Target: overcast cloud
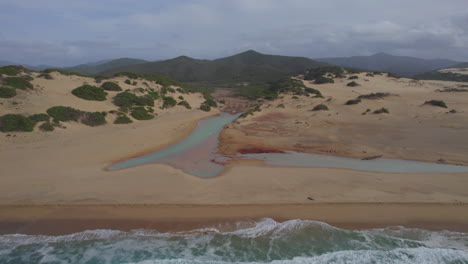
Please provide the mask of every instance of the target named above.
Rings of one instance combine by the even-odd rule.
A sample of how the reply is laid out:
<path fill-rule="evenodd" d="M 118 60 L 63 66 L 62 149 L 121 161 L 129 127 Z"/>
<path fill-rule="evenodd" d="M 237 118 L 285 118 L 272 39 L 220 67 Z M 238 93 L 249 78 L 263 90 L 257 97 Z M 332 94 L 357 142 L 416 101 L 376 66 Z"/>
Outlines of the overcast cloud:
<path fill-rule="evenodd" d="M 265 53 L 311 57 L 309 58 L 340 56 L 367 55 L 379 52 L 428 58 L 448 58 L 461 61 L 468 61 L 468 0 L 327 0 L 152 0 L 9 0 L 0 0 L 0 59 L 29 64 L 43 64 L 63 66 L 114 58 L 127 57 L 155 60 L 172 58 L 181 55 L 211 59 L 230 55 L 250 49 Z"/>

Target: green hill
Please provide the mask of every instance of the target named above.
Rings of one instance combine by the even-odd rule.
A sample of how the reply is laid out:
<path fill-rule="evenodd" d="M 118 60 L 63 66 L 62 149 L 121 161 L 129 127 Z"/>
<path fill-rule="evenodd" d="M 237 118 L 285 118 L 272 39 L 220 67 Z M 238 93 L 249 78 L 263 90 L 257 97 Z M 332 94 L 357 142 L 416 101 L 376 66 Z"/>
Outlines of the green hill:
<path fill-rule="evenodd" d="M 124 66 L 141 64 L 149 62 L 144 60 L 139 59 L 125 58 L 122 58 L 103 62 L 83 64 L 72 67 L 64 68 L 66 70 L 72 72 L 76 72 L 88 75 L 96 75 L 100 74 L 105 71 L 115 68 Z"/>
<path fill-rule="evenodd" d="M 120 72 L 134 72 L 143 74 L 164 75 L 183 82 L 198 83 L 223 83 L 246 82 L 263 82 L 277 80 L 285 76 L 305 71 L 306 69 L 326 65 L 325 63 L 315 61 L 307 58 L 271 55 L 262 54 L 251 50 L 229 57 L 212 60 L 201 60 L 183 56 L 168 60 L 128 65 L 112 68 L 98 73 L 100 74 L 111 75 Z"/>

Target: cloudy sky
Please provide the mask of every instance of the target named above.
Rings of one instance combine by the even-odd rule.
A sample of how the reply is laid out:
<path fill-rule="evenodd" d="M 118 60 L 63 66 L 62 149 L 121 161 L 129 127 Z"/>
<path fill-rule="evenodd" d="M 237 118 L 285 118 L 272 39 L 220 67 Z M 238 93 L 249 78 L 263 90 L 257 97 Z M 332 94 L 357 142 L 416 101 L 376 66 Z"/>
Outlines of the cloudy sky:
<path fill-rule="evenodd" d="M 425 58 L 448 58 L 461 61 L 468 61 L 468 0 L 263 0 L 72 0 L 0 0 L 0 59 L 21 63 L 66 66 L 112 58 L 128 57 L 152 60 L 166 59 L 182 55 L 209 59 L 221 57 L 252 49 L 263 53 L 302 56 L 313 58 L 338 56 L 369 55 L 378 52 L 385 52 L 397 55 L 407 55 Z"/>

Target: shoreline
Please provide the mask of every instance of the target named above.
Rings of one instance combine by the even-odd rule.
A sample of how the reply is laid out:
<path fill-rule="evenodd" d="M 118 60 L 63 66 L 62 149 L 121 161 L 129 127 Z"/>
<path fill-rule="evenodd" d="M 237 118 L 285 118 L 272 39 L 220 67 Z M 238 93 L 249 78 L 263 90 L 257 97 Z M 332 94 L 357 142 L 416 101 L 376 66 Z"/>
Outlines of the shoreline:
<path fill-rule="evenodd" d="M 446 230 L 460 232 L 468 232 L 468 203 L 323 203 L 303 204 L 296 204 L 270 204 L 208 205 L 186 205 L 182 204 L 174 205 L 119 205 L 115 204 L 101 205 L 4 205 L 0 206 L 0 234 L 62 235 L 80 232 L 85 230 L 108 229 L 127 231 L 135 229 L 145 229 L 156 230 L 160 232 L 178 232 L 210 227 L 228 231 L 237 229 L 239 223 L 251 224 L 263 218 L 271 218 L 279 222 L 296 219 L 320 221 L 339 228 L 356 230 L 387 227 L 392 226 L 403 226 L 407 228 L 417 228 L 435 231 Z"/>

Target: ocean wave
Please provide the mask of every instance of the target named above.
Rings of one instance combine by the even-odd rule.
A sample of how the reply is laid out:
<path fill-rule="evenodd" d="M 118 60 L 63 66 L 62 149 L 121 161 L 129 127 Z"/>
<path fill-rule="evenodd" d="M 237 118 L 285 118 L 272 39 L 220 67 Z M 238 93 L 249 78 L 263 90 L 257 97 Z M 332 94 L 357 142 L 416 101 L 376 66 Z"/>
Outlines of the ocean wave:
<path fill-rule="evenodd" d="M 399 227 L 358 231 L 341 229 L 322 222 L 305 220 L 292 220 L 279 223 L 269 218 L 256 222 L 238 222 L 233 230 L 227 231 L 214 227 L 181 232 L 167 233 L 141 229 L 128 232 L 112 230 L 91 230 L 63 236 L 41 236 L 14 234 L 0 236 L 0 263 L 146 263 L 249 263 L 366 263 L 393 263 L 468 263 L 468 234 L 444 231 L 437 232 Z M 360 262 L 356 262 L 355 257 L 361 258 Z"/>

